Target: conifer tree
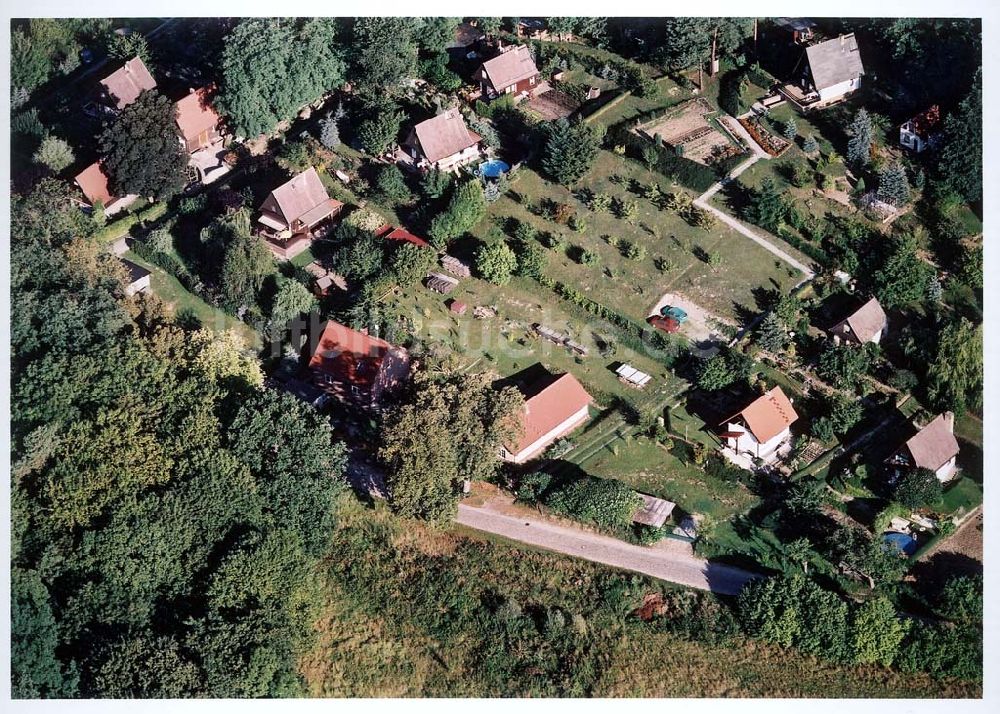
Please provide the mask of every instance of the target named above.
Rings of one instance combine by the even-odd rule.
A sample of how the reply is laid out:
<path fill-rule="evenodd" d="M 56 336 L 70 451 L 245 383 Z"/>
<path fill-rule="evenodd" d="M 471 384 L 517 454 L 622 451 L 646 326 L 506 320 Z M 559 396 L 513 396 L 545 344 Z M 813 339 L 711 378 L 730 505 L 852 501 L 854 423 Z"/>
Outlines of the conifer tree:
<path fill-rule="evenodd" d="M 848 143 L 847 159 L 850 163 L 862 167 L 869 164 L 871 156 L 871 148 L 873 141 L 873 128 L 870 116 L 863 107 L 858 112 L 848 129 L 848 133 L 851 137 Z"/>
<path fill-rule="evenodd" d="M 879 174 L 879 184 L 877 192 L 878 199 L 893 206 L 903 206 L 910 200 L 910 188 L 904 168 L 897 160 L 886 166 Z"/>

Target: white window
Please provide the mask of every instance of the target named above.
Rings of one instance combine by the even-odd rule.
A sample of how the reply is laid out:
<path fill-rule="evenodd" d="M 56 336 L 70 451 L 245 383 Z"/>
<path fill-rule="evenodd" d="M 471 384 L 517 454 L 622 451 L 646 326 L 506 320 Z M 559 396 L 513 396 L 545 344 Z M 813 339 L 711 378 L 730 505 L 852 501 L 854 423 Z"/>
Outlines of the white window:
<path fill-rule="evenodd" d="M 531 85 L 534 85 L 536 80 L 535 77 L 531 77 L 530 80 L 529 79 Z"/>
<path fill-rule="evenodd" d="M 504 91 L 504 93 L 513 93 L 516 87 L 516 85 L 509 85 Z"/>

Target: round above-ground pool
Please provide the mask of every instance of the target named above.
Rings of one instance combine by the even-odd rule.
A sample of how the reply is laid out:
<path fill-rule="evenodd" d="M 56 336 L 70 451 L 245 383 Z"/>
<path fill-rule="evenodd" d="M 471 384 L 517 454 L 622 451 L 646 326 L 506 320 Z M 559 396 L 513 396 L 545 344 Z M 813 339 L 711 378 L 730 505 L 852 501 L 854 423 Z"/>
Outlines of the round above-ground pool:
<path fill-rule="evenodd" d="M 889 531 L 883 534 L 883 540 L 887 547 L 892 548 L 907 556 L 911 556 L 918 548 L 918 544 L 915 537 L 905 533 Z"/>
<path fill-rule="evenodd" d="M 485 178 L 497 178 L 501 175 L 506 173 L 510 170 L 510 166 L 505 162 L 498 159 L 494 159 L 480 164 L 478 169 L 479 175 Z"/>

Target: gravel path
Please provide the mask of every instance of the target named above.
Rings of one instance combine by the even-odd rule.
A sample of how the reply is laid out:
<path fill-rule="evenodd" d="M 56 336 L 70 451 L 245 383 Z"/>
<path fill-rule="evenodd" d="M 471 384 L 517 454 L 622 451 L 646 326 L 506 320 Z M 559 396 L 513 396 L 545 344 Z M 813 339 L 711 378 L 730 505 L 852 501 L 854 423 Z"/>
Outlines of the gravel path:
<path fill-rule="evenodd" d="M 627 570 L 638 572 L 666 581 L 726 595 L 736 595 L 744 584 L 755 576 L 747 571 L 731 566 L 710 563 L 695 556 L 689 544 L 669 538 L 651 547 L 638 546 L 585 530 L 558 525 L 534 516 L 500 513 L 485 507 L 476 507 L 462 502 L 459 506 L 456 522 L 469 527 L 540 548 Z"/>
<path fill-rule="evenodd" d="M 804 274 L 804 282 L 810 281 L 815 277 L 815 273 L 807 266 L 783 250 L 757 234 L 743 223 L 727 213 L 711 205 L 710 200 L 725 184 L 734 179 L 762 158 L 770 158 L 755 151 L 754 155 L 734 168 L 725 179 L 714 184 L 692 203 L 697 206 L 714 214 L 719 220 L 756 243 L 780 259 Z M 751 140 L 750 146 L 757 146 Z"/>

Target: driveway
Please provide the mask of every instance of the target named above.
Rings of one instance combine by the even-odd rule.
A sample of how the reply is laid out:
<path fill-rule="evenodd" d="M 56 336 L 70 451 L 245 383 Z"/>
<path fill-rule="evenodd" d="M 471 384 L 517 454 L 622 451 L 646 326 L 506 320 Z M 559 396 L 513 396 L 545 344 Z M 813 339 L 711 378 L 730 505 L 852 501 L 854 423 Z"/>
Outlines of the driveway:
<path fill-rule="evenodd" d="M 679 332 L 690 338 L 695 343 L 701 345 L 708 342 L 715 342 L 724 343 L 728 341 L 727 337 L 721 333 L 713 323 L 718 322 L 732 324 L 731 322 L 711 313 L 688 299 L 678 294 L 668 292 L 664 294 L 650 310 L 647 316 L 660 315 L 662 308 L 666 306 L 675 306 L 684 310 L 689 317 L 681 326 Z"/>
<path fill-rule="evenodd" d="M 745 583 L 758 576 L 733 566 L 714 564 L 695 556 L 690 544 L 668 538 L 650 547 L 639 546 L 586 530 L 560 525 L 531 514 L 503 512 L 487 503 L 482 506 L 474 506 L 464 502 L 459 505 L 456 521 L 462 525 L 536 547 L 622 569 L 641 573 L 659 579 L 724 595 L 736 595 Z"/>

